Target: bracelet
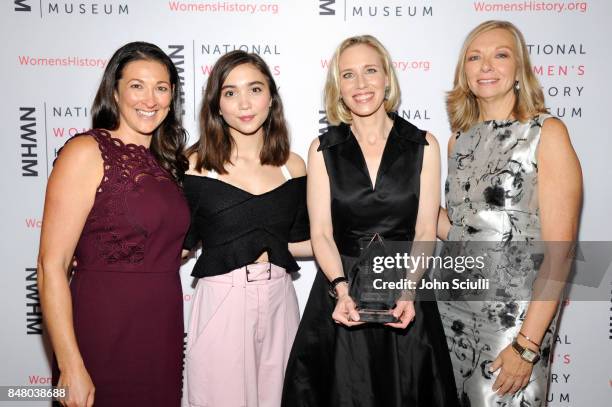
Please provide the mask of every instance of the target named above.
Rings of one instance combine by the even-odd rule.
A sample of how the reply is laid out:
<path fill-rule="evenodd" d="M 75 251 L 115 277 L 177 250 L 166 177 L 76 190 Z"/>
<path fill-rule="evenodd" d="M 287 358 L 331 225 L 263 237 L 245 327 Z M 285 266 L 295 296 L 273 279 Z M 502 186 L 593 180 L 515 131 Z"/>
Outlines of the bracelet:
<path fill-rule="evenodd" d="M 348 279 L 344 276 L 342 276 L 336 278 L 329 283 L 329 295 L 333 298 L 337 298 L 337 294 L 335 290 L 336 286 L 341 283 L 345 282 L 348 283 Z"/>
<path fill-rule="evenodd" d="M 535 345 L 536 345 L 539 349 L 541 345 L 537 343 L 520 331 L 517 333 L 529 342 Z"/>

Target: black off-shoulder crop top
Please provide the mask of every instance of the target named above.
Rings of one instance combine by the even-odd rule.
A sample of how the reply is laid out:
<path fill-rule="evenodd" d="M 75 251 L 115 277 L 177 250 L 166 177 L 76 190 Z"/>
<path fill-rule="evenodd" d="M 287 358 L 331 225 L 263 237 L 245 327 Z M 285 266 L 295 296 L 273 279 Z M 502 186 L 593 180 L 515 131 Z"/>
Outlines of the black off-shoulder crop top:
<path fill-rule="evenodd" d="M 184 249 L 192 250 L 201 240 L 203 250 L 194 267 L 192 275 L 197 278 L 222 274 L 252 263 L 264 252 L 268 252 L 269 261 L 291 272 L 299 270 L 298 265 L 288 249 L 288 243 L 309 240 L 309 225 L 306 204 L 306 176 L 291 178 L 278 187 L 258 196 L 215 178 L 187 174 L 183 182 L 184 192 L 191 210 L 191 225 L 184 243 Z"/>

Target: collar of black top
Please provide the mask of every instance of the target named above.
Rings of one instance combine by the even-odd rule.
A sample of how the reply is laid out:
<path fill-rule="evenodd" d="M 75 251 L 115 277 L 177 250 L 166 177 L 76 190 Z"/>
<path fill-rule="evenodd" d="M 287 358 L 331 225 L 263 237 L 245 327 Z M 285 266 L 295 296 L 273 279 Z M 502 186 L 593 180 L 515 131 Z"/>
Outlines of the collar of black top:
<path fill-rule="evenodd" d="M 429 145 L 425 138 L 426 132 L 419 129 L 415 126 L 401 117 L 396 112 L 392 112 L 388 115 L 393 121 L 393 126 L 389 135 L 390 138 L 396 138 L 401 141 L 407 141 L 424 145 Z M 351 136 L 350 124 L 342 123 L 337 126 L 330 126 L 325 134 L 319 138 L 320 140 L 318 151 L 343 143 L 349 140 Z"/>

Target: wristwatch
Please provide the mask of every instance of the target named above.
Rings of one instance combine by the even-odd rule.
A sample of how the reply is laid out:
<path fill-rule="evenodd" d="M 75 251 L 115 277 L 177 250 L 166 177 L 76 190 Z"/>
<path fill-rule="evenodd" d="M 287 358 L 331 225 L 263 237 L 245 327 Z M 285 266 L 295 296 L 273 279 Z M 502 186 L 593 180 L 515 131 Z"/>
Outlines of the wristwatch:
<path fill-rule="evenodd" d="M 539 361 L 540 357 L 539 353 L 532 350 L 526 347 L 521 346 L 517 341 L 516 337 L 512 343 L 512 347 L 519 355 L 523 360 L 532 364 L 536 364 Z"/>
<path fill-rule="evenodd" d="M 335 289 L 337 285 L 344 282 L 348 284 L 348 280 L 345 276 L 341 276 L 336 278 L 332 281 L 329 284 L 329 289 L 328 293 L 332 298 L 337 299 L 337 294 Z"/>

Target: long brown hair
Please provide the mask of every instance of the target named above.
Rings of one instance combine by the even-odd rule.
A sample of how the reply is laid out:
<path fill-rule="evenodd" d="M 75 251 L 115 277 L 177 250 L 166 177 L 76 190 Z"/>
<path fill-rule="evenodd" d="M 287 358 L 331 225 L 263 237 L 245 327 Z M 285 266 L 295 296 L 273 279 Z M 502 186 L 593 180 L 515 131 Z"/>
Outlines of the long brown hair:
<path fill-rule="evenodd" d="M 478 121 L 480 116 L 480 111 L 477 99 L 469 88 L 465 70 L 466 55 L 469 47 L 476 37 L 485 32 L 495 29 L 503 29 L 507 31 L 513 36 L 516 55 L 518 78 L 520 89 L 516 92 L 516 102 L 512 113 L 518 120 L 523 122 L 536 114 L 546 112 L 543 93 L 540 85 L 532 70 L 528 52 L 523 35 L 512 23 L 506 21 L 490 20 L 480 24 L 471 31 L 466 38 L 460 51 L 455 73 L 453 89 L 447 95 L 447 109 L 452 131 L 466 131 Z"/>
<path fill-rule="evenodd" d="M 234 141 L 230 134 L 228 126 L 220 113 L 220 100 L 222 86 L 230 72 L 239 65 L 250 64 L 261 72 L 267 81 L 271 97 L 271 106 L 268 116 L 263 125 L 263 144 L 260 154 L 260 161 L 262 165 L 283 166 L 287 161 L 290 154 L 290 142 L 281 99 L 276 85 L 269 68 L 263 59 L 257 54 L 236 50 L 228 53 L 223 56 L 215 63 L 208 79 L 199 118 L 200 122 L 200 139 L 188 149 L 187 155 L 196 154 L 195 171 L 212 170 L 220 174 L 227 174 L 224 165 L 231 161 L 231 153 L 234 146 Z"/>
<path fill-rule="evenodd" d="M 122 77 L 124 67 L 131 62 L 141 60 L 153 61 L 158 62 L 165 66 L 168 72 L 173 90 L 172 98 L 168 114 L 164 120 L 152 135 L 150 150 L 158 163 L 171 174 L 175 181 L 180 183 L 188 166 L 187 160 L 183 153 L 186 145 L 187 136 L 182 124 L 181 86 L 177 70 L 170 58 L 156 45 L 144 42 L 132 42 L 123 46 L 116 51 L 109 61 L 104 73 L 92 106 L 92 127 L 115 131 L 120 125 L 120 115 L 119 108 L 114 96 L 119 81 Z"/>

